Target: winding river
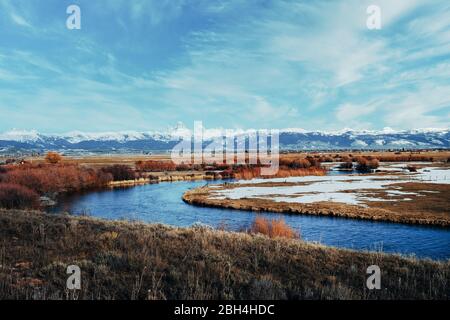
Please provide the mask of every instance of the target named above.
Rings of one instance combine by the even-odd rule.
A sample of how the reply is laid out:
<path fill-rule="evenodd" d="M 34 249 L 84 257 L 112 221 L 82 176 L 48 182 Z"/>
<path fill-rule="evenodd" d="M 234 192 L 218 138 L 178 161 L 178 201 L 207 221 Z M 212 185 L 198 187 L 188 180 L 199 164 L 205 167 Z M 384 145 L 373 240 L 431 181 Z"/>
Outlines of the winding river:
<path fill-rule="evenodd" d="M 84 214 L 109 219 L 135 220 L 154 223 L 162 223 L 181 227 L 190 226 L 196 223 L 206 224 L 214 227 L 223 226 L 231 230 L 242 230 L 248 228 L 252 223 L 257 213 L 246 211 L 212 208 L 195 207 L 184 203 L 181 199 L 182 194 L 189 189 L 205 185 L 205 181 L 178 182 L 143 185 L 129 188 L 118 188 L 72 196 L 62 199 L 57 207 L 53 208 L 51 212 L 69 212 L 73 214 Z M 380 251 L 441 260 L 450 259 L 450 230 L 438 228 L 359 220 L 341 218 L 267 213 L 261 215 L 270 218 L 284 218 L 289 225 L 299 231 L 304 240 L 319 242 L 326 245 L 362 250 Z"/>

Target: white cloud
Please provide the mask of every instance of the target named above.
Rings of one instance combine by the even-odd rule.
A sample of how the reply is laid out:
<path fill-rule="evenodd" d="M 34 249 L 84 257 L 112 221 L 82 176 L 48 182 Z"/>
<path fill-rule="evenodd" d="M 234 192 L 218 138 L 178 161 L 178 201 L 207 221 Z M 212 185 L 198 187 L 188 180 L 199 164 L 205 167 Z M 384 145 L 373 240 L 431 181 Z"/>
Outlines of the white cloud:
<path fill-rule="evenodd" d="M 18 15 L 14 13 L 11 13 L 10 15 L 12 20 L 17 24 L 24 27 L 31 27 L 31 26 L 23 17 Z"/>
<path fill-rule="evenodd" d="M 362 116 L 368 115 L 372 113 L 376 110 L 377 105 L 375 103 L 367 104 L 355 104 L 348 103 L 341 105 L 337 108 L 336 112 L 336 116 L 338 120 L 344 123 L 357 119 Z"/>

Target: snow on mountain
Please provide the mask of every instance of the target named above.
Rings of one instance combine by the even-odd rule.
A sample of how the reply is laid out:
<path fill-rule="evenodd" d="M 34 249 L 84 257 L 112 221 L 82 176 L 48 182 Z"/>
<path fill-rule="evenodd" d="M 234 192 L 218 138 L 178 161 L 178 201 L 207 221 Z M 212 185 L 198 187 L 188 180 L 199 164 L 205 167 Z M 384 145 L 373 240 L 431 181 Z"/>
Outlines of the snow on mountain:
<path fill-rule="evenodd" d="M 0 140 L 7 141 L 11 141 L 24 142 L 28 141 L 33 142 L 37 141 L 41 138 L 38 132 L 34 130 L 29 131 L 13 129 L 13 130 L 4 133 L 0 133 Z"/>
<path fill-rule="evenodd" d="M 351 146 L 358 148 L 363 148 L 368 146 L 368 145 L 365 141 L 359 140 L 355 140 L 355 141 L 351 143 Z"/>
<path fill-rule="evenodd" d="M 17 150 L 33 150 L 37 151 L 54 150 L 80 150 L 101 152 L 122 150 L 135 151 L 170 150 L 182 139 L 192 137 L 193 131 L 185 127 L 181 122 L 174 127 L 168 128 L 164 132 L 152 131 L 145 132 L 131 131 L 90 133 L 75 131 L 64 134 L 42 134 L 36 131 L 13 130 L 0 134 L 0 150 L 6 151 Z M 361 149 L 395 149 L 450 148 L 450 129 L 418 129 L 407 131 L 396 131 L 390 128 L 385 128 L 379 131 L 367 130 L 354 130 L 346 128 L 342 130 L 329 132 L 321 131 L 312 132 L 296 128 L 280 130 L 280 149 L 301 150 Z M 223 136 L 225 129 L 205 129 L 203 133 L 204 142 L 210 141 L 214 138 Z M 237 135 L 244 135 L 255 134 L 255 130 L 241 130 L 232 131 Z"/>
<path fill-rule="evenodd" d="M 74 131 L 61 136 L 61 137 L 65 139 L 71 143 L 78 143 L 84 141 L 116 141 L 120 142 L 133 141 L 143 139 L 147 136 L 151 136 L 153 133 L 144 133 L 133 131 L 110 132 L 94 133 L 86 133 L 78 131 Z"/>

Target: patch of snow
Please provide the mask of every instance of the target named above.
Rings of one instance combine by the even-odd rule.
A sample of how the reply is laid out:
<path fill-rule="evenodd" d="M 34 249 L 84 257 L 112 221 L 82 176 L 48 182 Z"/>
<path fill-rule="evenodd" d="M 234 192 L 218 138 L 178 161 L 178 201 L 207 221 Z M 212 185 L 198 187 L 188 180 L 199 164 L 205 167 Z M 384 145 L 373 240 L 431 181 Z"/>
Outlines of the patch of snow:
<path fill-rule="evenodd" d="M 391 201 L 388 199 L 384 199 L 373 197 L 369 197 L 358 191 L 363 190 L 382 190 L 391 185 L 400 183 L 415 182 L 419 182 L 445 184 L 450 184 L 450 170 L 438 168 L 420 168 L 417 173 L 384 176 L 376 175 L 321 176 L 312 176 L 265 179 L 256 179 L 248 181 L 237 181 L 235 185 L 244 184 L 252 184 L 255 186 L 245 186 L 222 190 L 214 192 L 214 196 L 224 197 L 230 199 L 255 198 L 270 198 L 278 202 L 307 203 L 311 203 L 323 201 L 328 201 L 360 205 L 364 205 L 362 201 Z M 264 187 L 257 184 L 269 182 L 278 183 L 286 182 L 297 183 L 306 183 L 303 185 Z M 417 193 L 407 192 L 399 190 L 387 190 L 387 193 L 393 195 L 417 195 Z M 401 200 L 409 201 L 411 198 L 405 198 Z M 344 191 L 355 191 L 349 193 Z"/>
<path fill-rule="evenodd" d="M 361 140 L 356 140 L 350 144 L 352 145 L 350 146 L 357 147 L 365 147 L 369 145 L 365 142 Z"/>
<path fill-rule="evenodd" d="M 421 182 L 437 184 L 450 184 L 450 170 L 443 169 L 439 168 L 423 168 L 418 170 L 419 174 L 415 175 L 416 179 L 420 181 Z"/>
<path fill-rule="evenodd" d="M 378 167 L 376 170 L 391 172 L 401 172 L 407 169 L 403 168 L 389 166 L 387 167 Z"/>
<path fill-rule="evenodd" d="M 302 203 L 310 203 L 331 201 L 334 202 L 339 202 L 357 205 L 361 203 L 358 199 L 358 195 L 354 193 L 348 193 L 330 192 L 328 193 L 321 193 L 304 195 L 299 197 L 275 197 L 271 199 L 277 202 Z"/>
<path fill-rule="evenodd" d="M 417 195 L 417 193 L 411 192 L 406 192 L 398 190 L 387 190 L 386 193 L 392 195 Z"/>
<path fill-rule="evenodd" d="M 430 165 L 433 163 L 431 162 L 405 162 L 403 163 L 396 163 L 388 165 L 391 167 L 400 168 L 407 167 L 408 165 L 412 166 L 419 165 Z"/>
<path fill-rule="evenodd" d="M 78 131 L 74 131 L 68 133 L 63 136 L 68 141 L 72 143 L 78 143 L 84 141 L 116 141 L 121 142 L 130 141 L 134 141 L 143 139 L 150 134 L 142 133 L 134 131 L 111 132 L 87 133 Z"/>
<path fill-rule="evenodd" d="M 393 145 L 398 146 L 409 145 L 413 145 L 415 144 L 409 141 L 404 139 L 399 139 L 401 140 L 391 141 L 390 144 Z"/>

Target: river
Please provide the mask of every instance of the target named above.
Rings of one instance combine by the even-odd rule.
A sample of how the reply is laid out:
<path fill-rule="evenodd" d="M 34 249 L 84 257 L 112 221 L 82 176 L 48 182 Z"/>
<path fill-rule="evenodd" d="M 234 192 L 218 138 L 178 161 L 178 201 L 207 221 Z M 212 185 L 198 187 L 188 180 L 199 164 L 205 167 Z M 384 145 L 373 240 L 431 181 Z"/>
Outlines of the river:
<path fill-rule="evenodd" d="M 197 223 L 207 224 L 214 227 L 223 226 L 231 230 L 243 230 L 249 227 L 254 220 L 257 213 L 248 211 L 197 207 L 186 204 L 181 199 L 182 194 L 189 189 L 205 185 L 206 181 L 182 181 L 137 186 L 129 188 L 118 188 L 71 196 L 61 199 L 57 207 L 53 208 L 51 212 L 69 212 L 73 214 L 84 214 L 107 219 L 131 220 L 165 224 L 184 227 Z M 259 214 L 268 218 L 284 218 L 289 225 L 299 231 L 303 240 L 319 242 L 326 245 L 361 250 L 379 251 L 424 257 L 441 260 L 450 258 L 450 230 L 439 228 L 341 218 L 267 213 Z"/>

